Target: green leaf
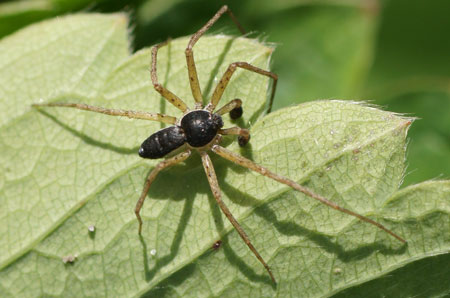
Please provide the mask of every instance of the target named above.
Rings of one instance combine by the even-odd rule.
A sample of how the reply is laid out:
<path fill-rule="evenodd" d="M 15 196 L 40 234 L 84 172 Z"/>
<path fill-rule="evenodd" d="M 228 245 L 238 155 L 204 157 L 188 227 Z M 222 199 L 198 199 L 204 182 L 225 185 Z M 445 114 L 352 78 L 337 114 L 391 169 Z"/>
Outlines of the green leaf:
<path fill-rule="evenodd" d="M 11 1 L 0 3 L 0 37 L 5 36 L 31 23 L 64 13 L 82 8 L 100 1 L 86 0 L 22 0 L 18 1 Z"/>
<path fill-rule="evenodd" d="M 129 57 L 126 18 L 122 15 L 77 15 L 44 22 L 25 29 L 3 40 L 0 44 L 0 208 L 0 297 L 57 296 L 212 296 L 324 296 L 379 280 L 394 270 L 399 270 L 429 256 L 448 253 L 450 245 L 448 234 L 450 181 L 433 181 L 398 190 L 404 172 L 405 138 L 412 119 L 353 102 L 319 101 L 289 108 L 261 117 L 266 105 L 267 78 L 242 70 L 237 71 L 223 97 L 222 104 L 236 97 L 243 99 L 244 117 L 234 124 L 225 116 L 226 125 L 251 126 L 252 138 L 249 146 L 242 150 L 234 143 L 227 147 L 275 171 L 311 188 L 342 206 L 376 219 L 407 239 L 409 246 L 403 246 L 390 236 L 368 224 L 324 206 L 284 186 L 213 156 L 224 200 L 274 272 L 279 284 L 275 288 L 264 269 L 221 213 L 212 196 L 198 156 L 161 173 L 153 185 L 141 213 L 144 219 L 143 236 L 139 238 L 133 209 L 147 174 L 157 161 L 141 160 L 136 153 L 141 141 L 161 127 L 159 123 L 125 119 L 63 108 L 33 109 L 29 105 L 36 102 L 82 102 L 99 106 L 159 112 L 179 117 L 181 113 L 161 98 L 151 85 L 149 73 L 150 49 L 144 49 Z M 272 49 L 249 39 L 213 36 L 202 38 L 194 49 L 203 94 L 207 99 L 229 63 L 243 60 L 267 70 Z M 184 53 L 188 38 L 180 38 L 161 49 L 158 58 L 158 75 L 162 83 L 192 106 Z M 220 238 L 224 242 L 217 251 L 210 248 Z M 63 263 L 63 257 L 76 257 L 73 263 Z M 87 231 L 90 226 L 95 226 L 95 233 Z"/>

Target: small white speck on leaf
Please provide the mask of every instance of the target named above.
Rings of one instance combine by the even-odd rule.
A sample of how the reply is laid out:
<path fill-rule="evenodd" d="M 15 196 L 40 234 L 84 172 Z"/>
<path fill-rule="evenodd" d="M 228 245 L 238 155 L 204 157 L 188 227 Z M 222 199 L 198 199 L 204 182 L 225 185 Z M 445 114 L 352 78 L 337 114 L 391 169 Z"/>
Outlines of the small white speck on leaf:
<path fill-rule="evenodd" d="M 151 255 L 154 256 L 156 255 L 156 249 L 151 249 L 150 252 Z"/>
<path fill-rule="evenodd" d="M 78 256 L 78 254 L 76 254 L 74 255 L 64 256 L 62 259 L 63 263 L 65 264 L 70 263 L 74 263 Z"/>
<path fill-rule="evenodd" d="M 94 225 L 90 225 L 89 227 L 88 225 L 88 231 L 91 232 L 91 233 L 95 231 L 95 226 Z"/>

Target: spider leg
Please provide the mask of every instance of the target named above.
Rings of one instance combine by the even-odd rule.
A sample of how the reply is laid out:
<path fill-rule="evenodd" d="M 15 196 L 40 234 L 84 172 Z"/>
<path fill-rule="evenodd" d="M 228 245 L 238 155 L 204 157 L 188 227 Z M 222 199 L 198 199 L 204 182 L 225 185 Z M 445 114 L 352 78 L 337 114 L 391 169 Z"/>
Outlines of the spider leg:
<path fill-rule="evenodd" d="M 233 128 L 221 129 L 220 128 L 219 133 L 223 135 L 238 135 L 238 142 L 241 147 L 245 146 L 249 141 L 250 139 L 250 133 L 248 129 L 244 129 L 239 127 L 231 127 Z"/>
<path fill-rule="evenodd" d="M 194 59 L 193 52 L 193 48 L 195 44 L 206 31 L 226 12 L 228 13 L 232 20 L 244 35 L 245 32 L 239 23 L 230 10 L 227 5 L 224 5 L 205 25 L 192 36 L 185 51 L 187 63 L 190 84 L 192 93 L 196 103 L 196 108 L 201 108 L 203 101 L 202 95 L 195 64 Z"/>
<path fill-rule="evenodd" d="M 139 234 L 141 234 L 142 228 L 143 223 L 140 215 L 140 211 L 143 205 L 145 199 L 152 183 L 160 171 L 168 167 L 172 166 L 185 160 L 190 156 L 191 152 L 192 151 L 188 150 L 158 163 L 154 169 L 150 172 L 147 178 L 143 189 L 135 208 L 135 213 L 139 223 Z"/>
<path fill-rule="evenodd" d="M 289 186 L 298 191 L 303 193 L 308 196 L 319 201 L 324 204 L 332 208 L 337 210 L 348 214 L 358 218 L 363 221 L 367 222 L 373 225 L 386 232 L 400 241 L 406 244 L 406 240 L 391 231 L 384 226 L 377 222 L 371 219 L 359 214 L 345 208 L 341 207 L 335 203 L 323 197 L 287 178 L 272 172 L 266 168 L 257 164 L 250 160 L 241 156 L 218 145 L 214 145 L 212 148 L 212 151 L 224 158 L 234 163 L 259 173 L 272 179 L 276 181 L 284 184 Z"/>
<path fill-rule="evenodd" d="M 221 198 L 221 193 L 213 165 L 210 158 L 206 152 L 202 152 L 201 154 L 203 166 L 214 197 L 222 211 L 236 230 L 240 236 L 259 261 L 260 261 L 267 271 L 271 278 L 274 283 L 277 283 L 269 267 L 253 245 L 245 232 L 237 221 L 232 214 Z"/>
<path fill-rule="evenodd" d="M 228 68 L 217 85 L 212 95 L 210 104 L 208 104 L 207 108 L 210 112 L 214 111 L 214 110 L 221 98 L 231 78 L 237 67 L 239 67 L 259 74 L 267 76 L 273 80 L 272 89 L 269 103 L 269 107 L 267 112 L 270 112 L 273 101 L 274 96 L 276 89 L 278 77 L 277 75 L 273 73 L 254 66 L 248 63 L 244 62 L 235 62 L 230 64 Z"/>
<path fill-rule="evenodd" d="M 242 101 L 239 99 L 235 99 L 229 102 L 217 111 L 216 110 L 216 114 L 223 115 L 229 112 L 230 112 L 230 115 L 231 119 L 237 119 L 241 117 L 243 112 L 242 107 Z"/>
<path fill-rule="evenodd" d="M 185 112 L 188 108 L 186 104 L 177 96 L 173 93 L 158 83 L 157 74 L 157 53 L 159 49 L 163 46 L 167 45 L 168 41 L 161 43 L 156 45 L 152 47 L 152 52 L 151 73 L 151 77 L 152 83 L 156 91 L 160 93 L 162 96 L 172 104 L 183 112 Z"/>
<path fill-rule="evenodd" d="M 80 103 L 47 103 L 43 104 L 33 104 L 32 106 L 37 108 L 44 107 L 64 107 L 73 108 L 114 116 L 124 116 L 129 118 L 149 120 L 167 123 L 170 124 L 174 124 L 178 120 L 174 117 L 158 113 L 151 113 L 139 111 L 127 110 L 117 109 L 113 109 L 98 107 Z"/>

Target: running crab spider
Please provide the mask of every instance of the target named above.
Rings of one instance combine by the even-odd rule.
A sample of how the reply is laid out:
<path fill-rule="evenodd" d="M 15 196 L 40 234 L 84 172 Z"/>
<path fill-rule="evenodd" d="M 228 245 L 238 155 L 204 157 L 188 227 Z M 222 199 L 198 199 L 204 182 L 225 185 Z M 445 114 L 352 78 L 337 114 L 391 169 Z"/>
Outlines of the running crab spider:
<path fill-rule="evenodd" d="M 172 125 L 154 133 L 143 142 L 139 150 L 139 154 L 142 158 L 157 159 L 164 157 L 178 149 L 182 149 L 182 152 L 160 161 L 148 175 L 141 194 L 135 208 L 135 212 L 139 225 L 138 231 L 140 235 L 143 222 L 139 214 L 150 187 L 160 171 L 184 161 L 195 151 L 200 154 L 203 166 L 213 195 L 220 208 L 246 244 L 267 271 L 272 281 L 276 283 L 274 276 L 270 268 L 253 245 L 247 235 L 221 198 L 221 193 L 215 171 L 208 153 L 210 151 L 236 164 L 249 169 L 290 187 L 332 208 L 356 217 L 377 227 L 404 243 L 405 240 L 382 225 L 364 216 L 342 207 L 287 178 L 279 175 L 260 165 L 221 146 L 222 135 L 237 135 L 240 146 L 245 146 L 250 140 L 250 131 L 239 127 L 223 128 L 222 115 L 229 113 L 232 119 L 240 118 L 243 112 L 241 99 L 234 99 L 217 110 L 215 110 L 235 70 L 239 68 L 269 77 L 273 81 L 269 107 L 271 106 L 276 88 L 277 76 L 273 73 L 259 68 L 245 62 L 235 62 L 230 64 L 217 85 L 208 104 L 203 107 L 203 99 L 194 60 L 193 47 L 200 38 L 223 14 L 227 13 L 243 34 L 245 32 L 227 6 L 223 6 L 204 26 L 191 37 L 185 52 L 191 91 L 196 104 L 192 110 L 188 108 L 184 101 L 159 83 L 157 75 L 157 54 L 159 49 L 168 43 L 167 42 L 152 47 L 151 79 L 155 90 L 184 114 L 179 118 L 158 113 L 104 108 L 78 103 L 55 103 L 35 104 L 34 107 L 68 107 L 116 116 L 124 116 L 129 118 L 150 120 L 166 123 Z"/>

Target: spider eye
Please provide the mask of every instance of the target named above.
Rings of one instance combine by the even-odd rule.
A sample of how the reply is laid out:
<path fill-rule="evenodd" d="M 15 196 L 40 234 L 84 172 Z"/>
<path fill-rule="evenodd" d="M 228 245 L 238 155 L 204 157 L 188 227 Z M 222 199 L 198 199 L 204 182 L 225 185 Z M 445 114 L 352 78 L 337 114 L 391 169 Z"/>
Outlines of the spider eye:
<path fill-rule="evenodd" d="M 144 158 L 145 156 L 145 151 L 143 147 L 140 147 L 139 151 L 138 152 L 139 156 Z"/>

